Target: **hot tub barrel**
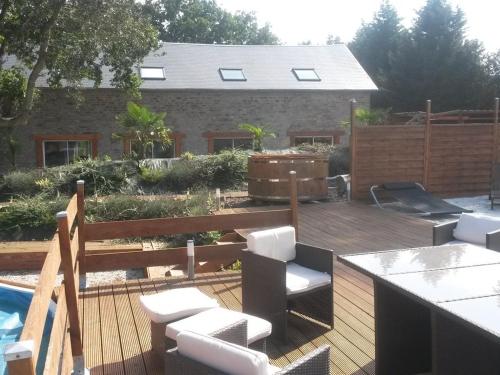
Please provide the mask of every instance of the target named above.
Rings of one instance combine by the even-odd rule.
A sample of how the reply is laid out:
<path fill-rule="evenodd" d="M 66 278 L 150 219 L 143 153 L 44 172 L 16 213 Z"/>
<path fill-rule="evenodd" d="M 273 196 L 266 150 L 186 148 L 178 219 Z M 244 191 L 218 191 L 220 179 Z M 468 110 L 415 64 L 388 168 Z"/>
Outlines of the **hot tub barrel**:
<path fill-rule="evenodd" d="M 248 191 L 249 197 L 257 200 L 270 201 L 289 201 L 289 171 L 296 171 L 298 187 L 298 201 L 305 201 L 326 199 L 328 196 L 328 187 L 327 183 L 328 169 L 328 160 L 326 156 L 307 154 L 282 154 L 274 155 L 266 154 L 260 155 L 251 155 L 248 160 Z"/>

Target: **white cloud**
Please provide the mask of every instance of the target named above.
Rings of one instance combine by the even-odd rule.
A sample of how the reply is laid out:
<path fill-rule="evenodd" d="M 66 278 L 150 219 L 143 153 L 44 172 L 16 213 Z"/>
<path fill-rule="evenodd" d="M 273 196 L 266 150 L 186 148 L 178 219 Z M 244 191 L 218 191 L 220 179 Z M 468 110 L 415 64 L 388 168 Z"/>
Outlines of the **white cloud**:
<path fill-rule="evenodd" d="M 369 21 L 380 5 L 380 0 L 307 0 L 217 0 L 221 6 L 231 11 L 242 10 L 255 12 L 261 25 L 267 22 L 272 25 L 273 32 L 286 44 L 296 44 L 310 39 L 314 44 L 324 44 L 329 33 L 338 36 L 345 42 L 350 41 L 363 20 Z M 468 37 L 480 39 L 488 50 L 495 51 L 500 49 L 500 39 L 498 35 L 498 16 L 500 12 L 500 2 L 488 0 L 449 0 L 454 5 L 458 5 L 465 12 L 468 22 Z M 426 0 L 392 0 L 406 26 L 410 26 L 418 10 L 425 4 Z"/>

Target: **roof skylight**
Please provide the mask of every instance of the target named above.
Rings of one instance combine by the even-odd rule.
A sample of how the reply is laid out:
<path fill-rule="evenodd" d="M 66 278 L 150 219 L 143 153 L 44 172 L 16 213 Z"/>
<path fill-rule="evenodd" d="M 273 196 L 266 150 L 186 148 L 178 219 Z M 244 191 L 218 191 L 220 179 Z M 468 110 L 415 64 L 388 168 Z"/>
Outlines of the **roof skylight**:
<path fill-rule="evenodd" d="M 221 68 L 220 67 L 219 72 L 223 81 L 245 81 L 247 80 L 244 74 L 242 69 L 238 69 L 230 68 L 232 69 L 226 68 Z"/>
<path fill-rule="evenodd" d="M 313 68 L 293 68 L 292 71 L 296 78 L 300 81 L 321 81 L 320 77 L 318 75 Z"/>
<path fill-rule="evenodd" d="M 162 67 L 140 67 L 139 71 L 141 79 L 154 80 L 163 80 L 165 79 L 164 70 Z"/>

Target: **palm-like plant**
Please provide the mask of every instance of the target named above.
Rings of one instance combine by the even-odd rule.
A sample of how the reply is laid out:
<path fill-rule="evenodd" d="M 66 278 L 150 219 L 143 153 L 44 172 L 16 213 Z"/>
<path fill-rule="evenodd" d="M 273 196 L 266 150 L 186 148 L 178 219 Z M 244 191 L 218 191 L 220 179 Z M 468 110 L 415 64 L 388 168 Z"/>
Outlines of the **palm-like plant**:
<path fill-rule="evenodd" d="M 154 142 L 158 142 L 165 147 L 171 144 L 170 129 L 165 126 L 164 119 L 166 115 L 164 112 L 158 113 L 153 112 L 148 108 L 130 101 L 127 105 L 127 111 L 117 116 L 117 121 L 120 126 L 124 128 L 124 132 L 113 134 L 113 137 L 123 139 L 131 139 L 136 143 L 137 149 L 138 157 L 142 159 L 146 158 L 146 150 L 152 147 Z"/>
<path fill-rule="evenodd" d="M 269 137 L 274 138 L 276 137 L 275 133 L 267 129 L 263 126 L 259 126 L 247 123 L 239 124 L 239 128 L 248 132 L 252 134 L 253 138 L 253 150 L 259 152 L 263 150 L 263 140 Z"/>

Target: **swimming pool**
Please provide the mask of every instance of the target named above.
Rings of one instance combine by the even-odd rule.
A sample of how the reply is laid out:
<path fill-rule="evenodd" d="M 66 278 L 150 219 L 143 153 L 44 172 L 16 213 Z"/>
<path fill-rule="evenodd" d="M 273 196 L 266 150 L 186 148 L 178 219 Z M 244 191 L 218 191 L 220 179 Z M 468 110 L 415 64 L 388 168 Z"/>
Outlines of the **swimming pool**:
<path fill-rule="evenodd" d="M 3 345 L 14 342 L 18 340 L 21 334 L 29 307 L 33 296 L 33 290 L 16 287 L 4 284 L 0 284 L 0 354 L 0 375 L 7 375 L 6 363 L 3 358 Z M 37 366 L 37 374 L 43 373 L 43 365 L 45 361 L 46 354 L 54 313 L 53 305 L 49 312 L 49 318 L 46 322 L 41 349 Z"/>

